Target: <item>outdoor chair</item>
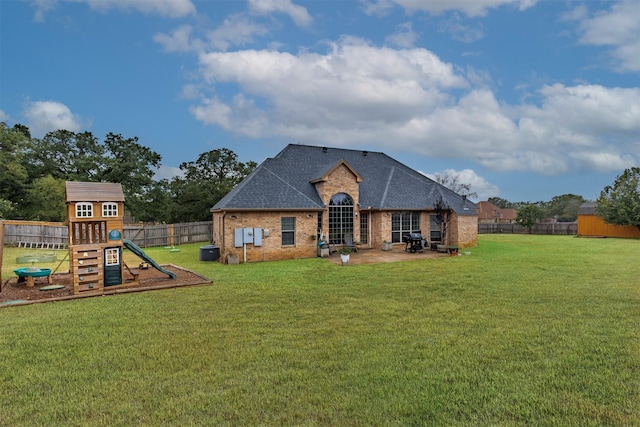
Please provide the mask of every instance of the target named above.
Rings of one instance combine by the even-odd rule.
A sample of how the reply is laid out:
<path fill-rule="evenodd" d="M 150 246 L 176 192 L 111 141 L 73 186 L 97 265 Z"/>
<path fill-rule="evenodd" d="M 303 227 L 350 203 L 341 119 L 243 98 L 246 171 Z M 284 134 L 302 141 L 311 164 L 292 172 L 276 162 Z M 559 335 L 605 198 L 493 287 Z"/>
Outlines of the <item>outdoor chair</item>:
<path fill-rule="evenodd" d="M 343 240 L 344 246 L 349 248 L 353 250 L 355 252 L 357 252 L 357 247 L 353 240 L 353 236 L 350 234 L 345 234 Z"/>

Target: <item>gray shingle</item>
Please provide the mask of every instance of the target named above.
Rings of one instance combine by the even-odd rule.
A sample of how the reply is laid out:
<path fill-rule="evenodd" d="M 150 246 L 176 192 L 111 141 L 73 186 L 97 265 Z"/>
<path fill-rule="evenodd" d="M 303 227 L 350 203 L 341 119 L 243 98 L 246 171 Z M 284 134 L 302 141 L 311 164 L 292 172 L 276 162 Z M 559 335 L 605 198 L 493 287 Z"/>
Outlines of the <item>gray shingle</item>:
<path fill-rule="evenodd" d="M 456 213 L 463 215 L 476 215 L 476 205 L 454 192 L 381 152 L 375 152 L 290 144 L 273 158 L 267 159 L 252 173 L 214 206 L 211 210 L 238 209 L 323 209 L 324 205 L 314 186 L 311 182 L 320 178 L 339 162 L 344 160 L 362 176 L 363 180 L 360 184 L 360 205 L 363 209 L 368 208 L 388 210 L 424 210 L 433 207 L 437 196 L 441 195 Z"/>

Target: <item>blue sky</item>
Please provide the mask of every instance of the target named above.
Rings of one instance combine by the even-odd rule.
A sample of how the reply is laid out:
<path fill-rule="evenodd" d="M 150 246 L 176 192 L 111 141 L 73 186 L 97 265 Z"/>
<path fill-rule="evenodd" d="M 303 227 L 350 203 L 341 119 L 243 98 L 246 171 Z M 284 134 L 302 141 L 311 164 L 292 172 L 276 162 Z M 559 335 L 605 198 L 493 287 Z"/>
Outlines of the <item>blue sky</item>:
<path fill-rule="evenodd" d="M 109 131 L 138 140 L 163 156 L 159 177 L 171 177 L 183 161 L 195 161 L 202 152 L 225 147 L 237 153 L 241 161 L 263 161 L 291 143 L 381 151 L 423 173 L 456 176 L 480 195 L 476 201 L 498 196 L 514 202 L 546 200 L 569 192 L 592 200 L 626 168 L 640 165 L 640 1 L 433 0 L 323 1 L 264 0 L 236 1 L 143 0 L 12 0 L 0 2 L 0 121 L 27 124 L 36 138 L 56 129 L 89 131 L 102 140 Z"/>

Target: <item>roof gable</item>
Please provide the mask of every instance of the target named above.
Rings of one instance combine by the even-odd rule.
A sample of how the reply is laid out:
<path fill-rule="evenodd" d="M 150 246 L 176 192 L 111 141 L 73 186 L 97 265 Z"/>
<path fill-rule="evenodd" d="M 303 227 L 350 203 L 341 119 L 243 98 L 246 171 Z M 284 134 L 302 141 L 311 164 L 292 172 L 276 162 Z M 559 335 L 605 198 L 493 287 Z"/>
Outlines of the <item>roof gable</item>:
<path fill-rule="evenodd" d="M 329 176 L 340 167 L 343 166 L 347 168 L 351 173 L 353 173 L 356 179 L 356 182 L 362 182 L 363 178 L 349 163 L 342 159 L 330 165 L 324 165 L 319 168 L 320 175 L 316 178 L 311 179 L 310 183 L 314 184 L 320 182 L 325 182 L 329 180 Z"/>

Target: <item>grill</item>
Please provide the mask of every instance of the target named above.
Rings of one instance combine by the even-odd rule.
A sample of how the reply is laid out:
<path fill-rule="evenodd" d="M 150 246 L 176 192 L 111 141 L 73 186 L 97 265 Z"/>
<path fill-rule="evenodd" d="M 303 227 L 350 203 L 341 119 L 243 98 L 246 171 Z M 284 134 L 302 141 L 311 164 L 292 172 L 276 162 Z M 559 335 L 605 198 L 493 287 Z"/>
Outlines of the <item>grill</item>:
<path fill-rule="evenodd" d="M 404 235 L 403 240 L 405 244 L 405 251 L 413 253 L 418 252 L 423 252 L 424 247 L 428 246 L 427 240 L 419 233 L 411 233 Z"/>

